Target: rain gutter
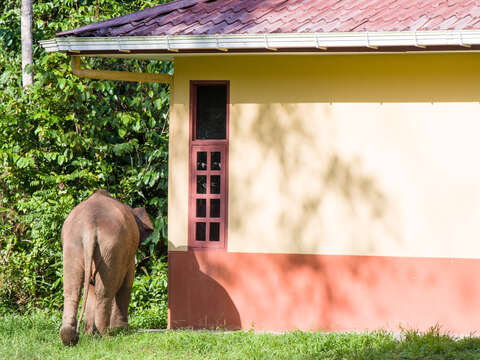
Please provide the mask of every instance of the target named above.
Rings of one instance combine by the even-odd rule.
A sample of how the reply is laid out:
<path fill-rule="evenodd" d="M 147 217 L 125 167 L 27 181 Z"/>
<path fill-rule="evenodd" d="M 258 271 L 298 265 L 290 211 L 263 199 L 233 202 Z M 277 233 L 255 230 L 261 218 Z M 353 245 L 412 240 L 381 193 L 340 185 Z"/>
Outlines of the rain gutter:
<path fill-rule="evenodd" d="M 198 51 L 213 50 L 225 52 L 232 50 L 240 51 L 244 50 L 265 49 L 271 52 L 283 49 L 310 49 L 327 50 L 331 48 L 356 48 L 377 49 L 383 47 L 396 48 L 415 47 L 428 51 L 428 47 L 449 46 L 460 47 L 466 51 L 474 45 L 480 45 L 480 30 L 448 30 L 444 31 L 412 31 L 390 32 L 338 32 L 322 33 L 248 34 L 196 35 L 146 36 L 104 37 L 59 37 L 49 40 L 40 41 L 43 48 L 48 52 L 65 52 L 70 53 L 95 52 L 103 53 L 158 52 L 169 52 L 173 55 L 183 51 L 193 52 Z"/>
<path fill-rule="evenodd" d="M 136 82 L 143 82 L 141 83 L 152 82 L 172 85 L 172 76 L 167 74 L 146 73 L 104 70 L 98 70 L 82 69 L 80 56 L 71 56 L 71 63 L 72 73 L 78 77 L 102 80 L 127 81 Z"/>

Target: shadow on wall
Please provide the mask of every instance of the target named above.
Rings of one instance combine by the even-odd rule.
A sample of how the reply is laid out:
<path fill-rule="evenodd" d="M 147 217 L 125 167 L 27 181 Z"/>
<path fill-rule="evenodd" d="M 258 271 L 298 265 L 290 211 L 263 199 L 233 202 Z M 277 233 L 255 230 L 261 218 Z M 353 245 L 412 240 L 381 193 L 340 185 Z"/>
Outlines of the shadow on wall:
<path fill-rule="evenodd" d="M 189 251 L 187 252 L 170 252 L 168 260 L 169 272 L 169 293 L 170 327 L 174 329 L 184 328 L 203 329 L 215 329 L 219 328 L 231 330 L 241 329 L 241 323 L 239 314 L 231 298 L 222 285 L 202 271 L 197 260 L 194 252 Z"/>
<path fill-rule="evenodd" d="M 335 140 L 334 120 L 329 112 L 328 104 L 320 107 L 322 112 L 305 114 L 294 104 L 263 103 L 237 107 L 235 117 L 246 121 L 231 124 L 235 136 L 230 147 L 241 146 L 257 152 L 248 159 L 229 159 L 243 165 L 230 167 L 230 205 L 229 232 L 255 250 L 255 242 L 264 242 L 274 252 L 288 250 L 292 255 L 270 254 L 241 255 L 237 268 L 212 259 L 212 266 L 223 270 L 217 271 L 229 285 L 227 289 L 241 313 L 243 325 L 257 322 L 258 328 L 274 330 L 298 329 L 307 330 L 362 330 L 370 321 L 371 327 L 382 326 L 389 320 L 397 324 L 399 316 L 392 307 L 392 295 L 400 298 L 408 276 L 402 269 L 398 271 L 387 259 L 364 256 L 345 257 L 337 256 L 293 255 L 301 253 L 329 253 L 329 246 L 341 242 L 346 253 L 366 254 L 375 252 L 384 235 L 401 247 L 402 237 L 394 203 L 374 176 L 363 166 L 361 158 L 346 158 L 331 145 Z M 245 151 L 233 148 L 230 155 L 244 156 Z M 322 132 L 314 132 L 319 126 L 313 124 L 320 119 L 323 127 Z M 408 311 L 399 310 L 408 319 Z"/>
<path fill-rule="evenodd" d="M 237 111 L 236 118 L 249 118 L 249 126 L 245 127 L 240 122 L 232 124 L 237 139 L 230 145 L 249 148 L 249 152 L 233 148 L 230 154 L 250 154 L 250 159 L 230 159 L 243 166 L 230 166 L 230 205 L 229 232 L 251 241 L 263 241 L 274 238 L 277 249 L 284 251 L 314 253 L 328 251 L 329 242 L 342 240 L 344 248 L 359 254 L 372 253 L 379 236 L 387 236 L 397 244 L 402 243 L 395 206 L 374 176 L 364 169 L 361 158 L 344 158 L 332 144 L 335 132 L 328 105 L 322 106 L 322 112 L 311 114 L 311 119 L 305 121 L 305 113 L 301 112 L 295 104 L 262 104 Z M 319 121 L 319 117 L 326 119 L 321 121 L 322 133 L 314 132 L 320 127 L 312 124 Z M 333 226 L 333 222 L 337 224 L 343 223 L 343 229 Z"/>
<path fill-rule="evenodd" d="M 455 126 L 453 116 L 468 117 L 477 110 L 468 105 L 450 104 L 446 107 L 435 107 L 435 103 L 478 102 L 478 75 L 474 70 L 480 56 L 466 54 L 418 55 L 268 57 L 242 57 L 242 78 L 231 83 L 231 122 L 229 192 L 229 244 L 233 250 L 352 254 L 405 254 L 412 249 L 412 238 L 407 244 L 404 232 L 408 221 L 410 233 L 419 233 L 423 230 L 413 218 L 421 212 L 414 202 L 434 195 L 435 190 L 425 193 L 422 181 L 439 181 L 433 176 L 427 176 L 426 164 L 436 149 L 428 146 L 426 129 L 434 132 L 437 126 L 427 118 L 442 115 L 442 109 L 448 110 L 443 120 Z M 219 60 L 232 67 L 240 60 Z M 432 213 L 427 220 L 449 215 Z M 406 177 L 408 170 L 419 177 Z M 464 111 L 461 115 L 456 113 L 459 109 Z"/>
<path fill-rule="evenodd" d="M 471 283 L 471 273 L 479 271 L 480 264 L 474 260 L 425 259 L 386 257 L 285 254 L 237 253 L 204 251 L 190 252 L 170 252 L 170 310 L 172 328 L 202 328 L 251 329 L 276 331 L 295 330 L 361 331 L 380 329 L 398 331 L 400 325 L 407 329 L 425 330 L 438 323 L 454 333 L 468 333 L 477 327 L 480 316 L 476 310 L 479 291 L 479 284 Z"/>

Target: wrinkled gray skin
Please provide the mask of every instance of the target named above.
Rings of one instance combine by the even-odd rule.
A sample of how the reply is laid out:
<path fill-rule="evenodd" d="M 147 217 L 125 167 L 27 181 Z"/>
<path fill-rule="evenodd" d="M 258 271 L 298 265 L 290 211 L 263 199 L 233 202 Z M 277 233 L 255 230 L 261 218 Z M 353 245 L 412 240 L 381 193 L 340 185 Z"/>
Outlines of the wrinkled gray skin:
<path fill-rule="evenodd" d="M 64 345 L 75 345 L 78 341 L 78 332 L 85 305 L 85 334 L 97 331 L 102 335 L 107 334 L 109 329 L 128 328 L 128 311 L 135 269 L 135 256 L 139 243 L 153 232 L 153 226 L 144 208 L 132 208 L 114 199 L 105 190 L 98 190 L 86 200 L 73 209 L 63 224 L 62 235 L 64 279 L 64 309 L 60 336 Z M 77 326 L 76 318 L 82 287 L 84 288 L 83 306 Z"/>

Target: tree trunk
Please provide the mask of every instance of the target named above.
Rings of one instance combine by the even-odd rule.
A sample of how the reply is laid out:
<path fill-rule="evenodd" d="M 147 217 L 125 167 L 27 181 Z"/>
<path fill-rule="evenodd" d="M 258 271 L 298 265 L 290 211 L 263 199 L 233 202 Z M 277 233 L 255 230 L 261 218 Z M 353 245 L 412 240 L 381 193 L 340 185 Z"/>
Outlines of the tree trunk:
<path fill-rule="evenodd" d="M 33 71 L 28 72 L 24 69 L 29 65 L 33 65 L 32 36 L 33 9 L 32 4 L 32 0 L 21 0 L 21 32 L 22 54 L 22 79 L 23 87 L 26 88 L 33 84 Z"/>

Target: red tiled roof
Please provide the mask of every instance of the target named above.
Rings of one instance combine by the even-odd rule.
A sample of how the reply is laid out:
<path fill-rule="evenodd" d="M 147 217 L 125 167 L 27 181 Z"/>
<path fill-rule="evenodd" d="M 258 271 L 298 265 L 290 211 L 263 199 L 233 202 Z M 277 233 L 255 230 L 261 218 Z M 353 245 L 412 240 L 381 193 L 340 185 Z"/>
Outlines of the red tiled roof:
<path fill-rule="evenodd" d="M 171 2 L 120 17 L 57 34 L 57 36 L 71 36 L 94 37 L 222 34 L 296 33 L 323 32 L 361 32 L 400 31 L 453 30 L 480 30 L 480 0 L 302 0 L 177 0 Z"/>

